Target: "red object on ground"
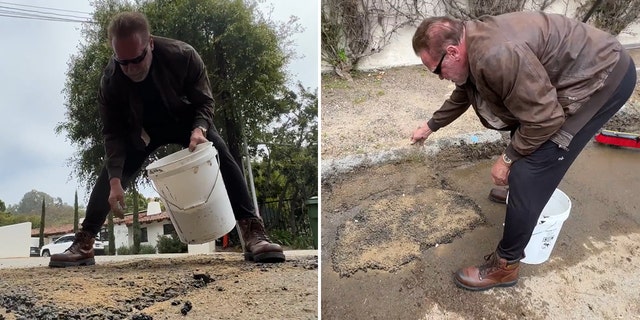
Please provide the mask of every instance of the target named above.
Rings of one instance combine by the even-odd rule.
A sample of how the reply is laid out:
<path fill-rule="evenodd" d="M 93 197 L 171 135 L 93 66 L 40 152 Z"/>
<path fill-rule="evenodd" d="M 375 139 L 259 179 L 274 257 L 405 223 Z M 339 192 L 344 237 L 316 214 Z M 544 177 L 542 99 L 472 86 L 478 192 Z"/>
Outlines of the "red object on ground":
<path fill-rule="evenodd" d="M 228 234 L 225 234 L 223 237 L 222 246 L 223 248 L 227 248 L 228 246 L 229 238 Z"/>
<path fill-rule="evenodd" d="M 608 130 L 603 130 L 595 136 L 595 141 L 604 144 L 613 145 L 623 147 L 640 148 L 640 135 L 631 133 L 620 132 Z"/>

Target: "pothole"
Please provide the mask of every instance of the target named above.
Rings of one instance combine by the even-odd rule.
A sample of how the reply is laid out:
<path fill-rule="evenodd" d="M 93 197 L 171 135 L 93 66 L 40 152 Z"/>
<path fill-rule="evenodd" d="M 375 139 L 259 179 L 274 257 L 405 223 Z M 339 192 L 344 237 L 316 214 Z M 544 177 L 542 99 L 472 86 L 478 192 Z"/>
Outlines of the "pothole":
<path fill-rule="evenodd" d="M 423 163 L 406 162 L 397 164 L 386 165 L 352 174 L 333 187 L 328 199 L 326 210 L 331 210 L 335 214 L 345 214 L 345 220 L 338 227 L 335 236 L 335 245 L 331 254 L 332 268 L 342 276 L 349 276 L 358 271 L 377 270 L 384 270 L 392 272 L 420 256 L 422 251 L 439 244 L 450 242 L 456 237 L 485 221 L 478 206 L 467 197 L 453 190 L 448 190 L 446 182 Z"/>

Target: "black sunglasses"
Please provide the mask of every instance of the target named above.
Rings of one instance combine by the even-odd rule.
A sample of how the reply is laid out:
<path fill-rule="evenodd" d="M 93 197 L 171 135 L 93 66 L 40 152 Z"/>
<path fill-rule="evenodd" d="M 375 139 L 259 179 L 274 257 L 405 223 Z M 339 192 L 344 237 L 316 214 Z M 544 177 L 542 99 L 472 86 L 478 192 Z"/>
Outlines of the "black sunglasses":
<path fill-rule="evenodd" d="M 115 54 L 113 58 L 115 60 L 114 61 L 120 65 L 127 66 L 125 65 L 132 64 L 137 64 L 143 61 L 146 56 L 148 47 L 145 47 L 145 48 L 140 56 L 137 57 L 132 59 L 120 60 L 115 57 Z"/>
<path fill-rule="evenodd" d="M 432 72 L 437 75 L 440 75 L 441 71 L 442 64 L 444 59 L 446 55 L 446 51 L 442 56 L 437 66 Z"/>

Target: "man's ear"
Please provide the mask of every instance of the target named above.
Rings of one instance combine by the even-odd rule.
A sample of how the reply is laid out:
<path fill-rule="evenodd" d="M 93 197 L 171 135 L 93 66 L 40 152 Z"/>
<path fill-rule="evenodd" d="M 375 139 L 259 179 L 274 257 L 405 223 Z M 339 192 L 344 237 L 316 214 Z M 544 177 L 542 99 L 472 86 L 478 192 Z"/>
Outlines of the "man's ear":
<path fill-rule="evenodd" d="M 150 36 L 149 44 L 150 46 L 150 48 L 153 52 L 154 47 L 154 43 L 153 38 L 154 37 Z"/>
<path fill-rule="evenodd" d="M 460 51 L 458 47 L 453 45 L 448 45 L 446 49 L 447 54 L 451 55 L 451 56 L 457 60 L 459 60 L 460 56 Z"/>

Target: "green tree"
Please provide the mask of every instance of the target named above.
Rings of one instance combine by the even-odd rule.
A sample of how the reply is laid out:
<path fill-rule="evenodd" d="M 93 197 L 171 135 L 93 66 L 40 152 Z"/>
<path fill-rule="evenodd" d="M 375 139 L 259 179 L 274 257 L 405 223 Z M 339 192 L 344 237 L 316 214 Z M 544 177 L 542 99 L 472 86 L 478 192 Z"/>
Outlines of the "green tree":
<path fill-rule="evenodd" d="M 73 222 L 74 227 L 73 232 L 76 233 L 78 232 L 79 226 L 79 213 L 78 198 L 78 194 L 76 189 L 74 200 L 74 224 Z"/>
<path fill-rule="evenodd" d="M 317 182 L 318 144 L 317 116 L 318 108 L 318 102 L 317 93 L 310 92 L 299 85 L 299 96 L 291 92 L 288 97 L 297 107 L 293 108 L 264 139 L 271 142 L 265 143 L 265 150 L 260 162 L 255 163 L 256 171 L 256 186 L 260 202 L 278 200 L 279 204 L 278 212 L 283 212 L 284 201 L 292 199 L 293 209 L 288 218 L 290 224 L 289 228 L 293 233 L 297 233 L 295 220 L 300 218 L 304 211 L 305 202 L 308 198 L 317 194 L 318 186 Z"/>
<path fill-rule="evenodd" d="M 282 70 L 293 54 L 286 39 L 301 28 L 294 19 L 289 24 L 277 25 L 269 21 L 257 10 L 256 1 L 226 0 L 209 0 L 205 1 L 185 0 L 160 0 L 143 5 L 142 11 L 146 13 L 156 34 L 185 41 L 196 48 L 206 64 L 216 108 L 215 124 L 227 142 L 230 150 L 237 162 L 241 164 L 243 135 L 246 137 L 249 145 L 256 146 L 256 136 L 287 109 L 278 98 L 286 92 L 286 74 Z"/>
<path fill-rule="evenodd" d="M 62 198 L 54 198 L 47 193 L 35 190 L 31 190 L 25 194 L 21 200 L 12 210 L 17 213 L 27 213 L 39 211 L 41 202 L 44 201 L 48 207 L 59 207 L 63 206 Z"/>
<path fill-rule="evenodd" d="M 133 196 L 133 224 L 132 222 L 133 239 L 132 254 L 138 254 L 140 251 L 141 233 L 139 219 L 139 201 L 138 203 L 139 194 L 136 189 L 135 181 L 134 183 L 132 183 L 131 189 Z"/>
<path fill-rule="evenodd" d="M 77 151 L 69 161 L 79 181 L 86 182 L 87 189 L 93 184 L 104 163 L 104 153 L 100 120 L 95 101 L 102 71 L 112 54 L 106 38 L 106 28 L 110 19 L 115 13 L 126 10 L 139 10 L 147 15 L 154 35 L 176 38 L 191 44 L 201 55 L 206 65 L 216 105 L 216 126 L 227 142 L 234 157 L 240 161 L 242 134 L 246 137 L 249 145 L 254 146 L 260 133 L 282 114 L 288 112 L 291 106 L 282 103 L 281 97 L 286 93 L 286 76 L 283 67 L 294 55 L 288 38 L 300 29 L 295 20 L 288 24 L 276 25 L 259 13 L 254 0 L 181 0 L 173 1 L 163 0 L 142 2 L 134 5 L 117 1 L 97 0 L 94 5 L 93 23 L 83 26 L 84 41 L 79 45 L 79 53 L 71 58 L 64 91 L 66 98 L 66 120 L 56 126 L 57 134 L 64 133 L 75 146 Z M 158 157 L 167 154 L 168 148 L 157 152 Z M 250 151 L 256 152 L 255 146 Z"/>
<path fill-rule="evenodd" d="M 4 226 L 27 222 L 31 222 L 33 228 L 40 228 L 40 215 L 15 215 L 8 212 L 0 212 L 0 226 Z"/>
<path fill-rule="evenodd" d="M 135 207 L 140 208 L 147 208 L 148 200 L 142 195 L 138 192 L 137 188 L 138 182 L 133 182 L 135 183 L 131 183 L 130 187 L 125 193 L 125 204 L 126 208 L 131 208 L 135 213 Z"/>
<path fill-rule="evenodd" d="M 113 212 L 110 211 L 108 215 L 107 220 L 108 226 L 107 224 L 108 240 L 108 254 L 111 255 L 115 255 L 116 251 L 115 244 L 114 225 L 113 216 Z"/>
<path fill-rule="evenodd" d="M 27 217 L 34 216 L 38 217 L 37 221 L 39 221 L 41 207 L 41 203 L 44 199 L 47 210 L 47 225 L 54 226 L 64 224 L 73 224 L 73 207 L 62 202 L 61 198 L 54 198 L 46 193 L 35 190 L 31 191 L 26 193 L 18 204 L 12 205 L 7 208 L 7 212 L 13 213 L 16 217 L 17 220 L 19 216 L 25 216 Z"/>
<path fill-rule="evenodd" d="M 0 212 L 6 212 L 6 208 L 7 209 L 5 204 L 1 199 L 0 202 Z"/>
<path fill-rule="evenodd" d="M 39 247 L 45 246 L 44 245 L 44 239 L 45 219 L 45 200 L 43 197 L 42 201 L 41 216 L 40 221 L 39 240 Z"/>

